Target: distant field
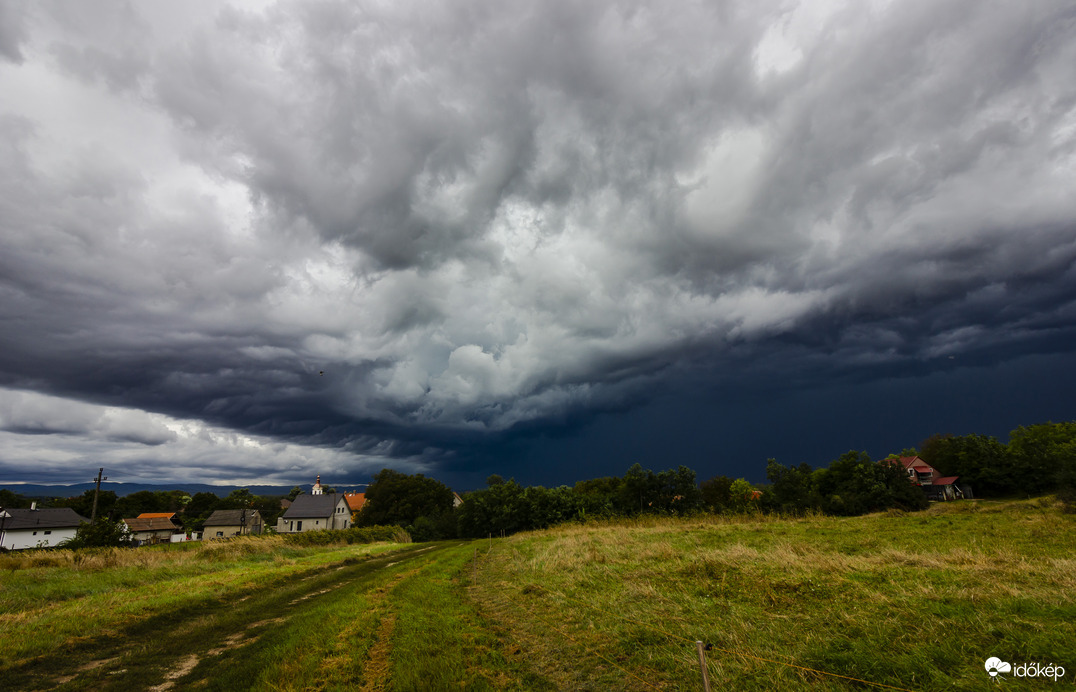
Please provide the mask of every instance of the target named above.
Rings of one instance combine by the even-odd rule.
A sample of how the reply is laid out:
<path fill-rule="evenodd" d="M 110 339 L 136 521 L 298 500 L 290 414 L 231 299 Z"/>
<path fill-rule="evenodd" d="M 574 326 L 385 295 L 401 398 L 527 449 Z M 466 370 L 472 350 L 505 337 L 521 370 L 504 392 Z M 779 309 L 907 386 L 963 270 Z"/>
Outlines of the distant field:
<path fill-rule="evenodd" d="M 1076 681 L 1076 522 L 1046 500 L 999 503 L 976 501 L 933 507 L 925 513 L 842 518 L 701 517 L 569 526 L 491 541 L 298 547 L 275 537 L 78 555 L 63 551 L 0 557 L 0 688 L 73 690 L 304 689 L 363 690 L 464 689 L 701 690 L 695 639 L 713 645 L 707 659 L 714 690 L 880 689 L 849 678 L 911 690 L 981 690 L 991 683 L 982 663 L 992 655 L 1012 663 L 1060 664 L 1067 670 L 1060 681 L 1006 677 L 1003 689 L 1066 689 Z"/>

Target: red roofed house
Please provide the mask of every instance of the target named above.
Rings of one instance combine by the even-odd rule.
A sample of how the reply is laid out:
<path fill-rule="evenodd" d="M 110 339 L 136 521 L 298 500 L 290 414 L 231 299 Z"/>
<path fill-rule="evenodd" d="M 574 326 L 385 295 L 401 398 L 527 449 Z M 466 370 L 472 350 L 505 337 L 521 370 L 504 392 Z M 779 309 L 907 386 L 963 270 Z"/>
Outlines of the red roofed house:
<path fill-rule="evenodd" d="M 353 524 L 357 521 L 359 512 L 365 503 L 366 502 L 365 493 L 353 492 L 345 492 L 344 497 L 350 510 Z"/>
<path fill-rule="evenodd" d="M 179 525 L 175 518 L 176 512 L 161 512 L 159 513 L 140 513 L 137 518 L 144 519 L 150 519 L 163 518 L 167 519 L 178 527 Z"/>
<path fill-rule="evenodd" d="M 946 501 L 965 498 L 961 489 L 956 486 L 957 476 L 943 476 L 935 469 L 918 456 L 896 458 L 906 471 L 911 482 L 916 485 L 921 487 L 929 499 Z"/>
<path fill-rule="evenodd" d="M 366 500 L 365 497 L 365 493 L 349 492 L 344 495 L 351 511 L 354 512 L 360 511 Z"/>

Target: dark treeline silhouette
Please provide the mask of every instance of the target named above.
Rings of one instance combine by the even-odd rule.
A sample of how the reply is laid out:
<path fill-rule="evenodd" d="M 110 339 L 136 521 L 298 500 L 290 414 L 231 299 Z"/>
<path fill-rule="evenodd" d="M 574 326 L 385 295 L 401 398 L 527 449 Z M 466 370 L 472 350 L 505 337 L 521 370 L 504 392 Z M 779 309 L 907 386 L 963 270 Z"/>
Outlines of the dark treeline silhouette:
<path fill-rule="evenodd" d="M 621 477 L 604 477 L 579 481 L 572 487 L 526 487 L 497 475 L 489 476 L 486 488 L 465 494 L 461 505 L 453 508 L 448 505 L 449 489 L 433 479 L 382 471 L 367 491 L 368 503 L 359 517 L 360 524 L 395 523 L 408 529 L 416 540 L 508 534 L 597 517 L 635 516 L 640 514 L 679 515 L 698 513 L 779 512 L 789 514 L 812 512 L 848 516 L 893 509 L 915 512 L 929 505 L 923 489 L 913 484 L 896 458 L 918 455 L 946 476 L 959 476 L 979 497 L 997 498 L 1056 493 L 1068 510 L 1076 510 L 1076 423 L 1047 423 L 1014 429 L 1007 445 L 982 435 L 936 435 L 923 442 L 921 451 L 911 448 L 875 462 L 865 451 L 848 451 L 825 467 L 785 466 L 770 458 L 766 465 L 767 483 L 756 484 L 720 475 L 697 484 L 695 471 L 685 466 L 654 473 L 635 464 Z M 405 510 L 386 515 L 388 503 L 397 503 L 413 484 L 415 497 L 426 500 L 407 502 Z M 377 498 L 382 483 L 392 488 L 380 506 Z"/>

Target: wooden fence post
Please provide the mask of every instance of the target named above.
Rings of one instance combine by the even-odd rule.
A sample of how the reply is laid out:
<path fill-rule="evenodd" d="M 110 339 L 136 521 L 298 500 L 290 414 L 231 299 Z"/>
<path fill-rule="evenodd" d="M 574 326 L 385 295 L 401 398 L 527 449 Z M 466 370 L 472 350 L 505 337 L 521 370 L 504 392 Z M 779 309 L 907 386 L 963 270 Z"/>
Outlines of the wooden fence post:
<path fill-rule="evenodd" d="M 705 654 L 705 648 L 702 641 L 696 641 L 696 645 L 698 654 L 702 677 L 703 688 L 704 692 L 711 692 L 711 691 Z"/>

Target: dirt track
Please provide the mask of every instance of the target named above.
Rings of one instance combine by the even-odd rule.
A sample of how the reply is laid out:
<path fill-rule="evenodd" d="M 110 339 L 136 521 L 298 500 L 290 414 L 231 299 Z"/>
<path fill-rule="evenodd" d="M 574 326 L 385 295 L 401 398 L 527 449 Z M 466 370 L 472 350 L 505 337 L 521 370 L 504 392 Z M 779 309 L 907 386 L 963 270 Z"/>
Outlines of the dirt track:
<path fill-rule="evenodd" d="M 0 684 L 1 690 L 151 690 L 158 691 L 215 687 L 213 681 L 225 666 L 232 672 L 243 653 L 255 647 L 272 645 L 267 640 L 279 637 L 306 610 L 328 598 L 341 598 L 368 593 L 393 575 L 410 569 L 417 558 L 430 556 L 446 546 L 416 545 L 377 557 L 349 558 L 331 565 L 294 573 L 269 583 L 263 583 L 236 597 L 188 606 L 136 622 L 122 631 L 109 633 L 88 632 L 86 637 L 72 646 L 8 670 Z"/>

